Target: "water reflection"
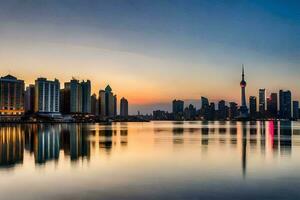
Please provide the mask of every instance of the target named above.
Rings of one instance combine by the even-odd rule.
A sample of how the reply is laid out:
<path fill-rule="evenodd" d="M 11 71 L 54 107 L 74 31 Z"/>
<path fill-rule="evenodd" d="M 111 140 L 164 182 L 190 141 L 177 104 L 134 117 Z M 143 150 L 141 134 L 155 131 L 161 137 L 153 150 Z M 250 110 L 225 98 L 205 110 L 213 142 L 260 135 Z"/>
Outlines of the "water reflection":
<path fill-rule="evenodd" d="M 15 165 L 23 162 L 23 156 L 24 140 L 24 136 L 21 131 L 22 129 L 18 126 L 4 126 L 6 127 L 1 127 L 0 138 L 0 167 L 11 167 Z"/>
<path fill-rule="evenodd" d="M 298 128 L 293 127 L 292 122 L 282 122 L 271 121 L 267 122 L 202 122 L 186 123 L 182 122 L 166 123 L 151 123 L 141 129 L 137 126 L 132 128 L 134 133 L 151 133 L 146 135 L 147 141 L 132 142 L 136 145 L 143 146 L 152 141 L 165 144 L 171 142 L 173 148 L 182 147 L 191 147 L 195 145 L 202 150 L 202 153 L 207 152 L 208 148 L 216 150 L 221 152 L 227 149 L 237 149 L 241 158 L 241 166 L 243 177 L 247 176 L 247 167 L 249 160 L 254 156 L 260 154 L 266 156 L 270 155 L 284 157 L 291 157 L 293 144 L 299 146 L 300 143 L 297 137 L 300 133 Z M 36 165 L 43 165 L 51 161 L 58 162 L 62 156 L 73 163 L 79 160 L 84 160 L 89 161 L 98 155 L 91 154 L 98 148 L 100 152 L 109 155 L 114 148 L 119 145 L 122 148 L 127 147 L 131 140 L 138 140 L 133 137 L 129 139 L 130 134 L 127 123 L 110 126 L 105 126 L 82 124 L 44 124 L 22 125 L 5 125 L 0 127 L 0 166 L 3 168 L 10 168 L 16 165 L 25 162 L 24 157 L 24 151 L 34 158 Z M 295 135 L 294 142 L 292 136 Z"/>
<path fill-rule="evenodd" d="M 94 130 L 90 130 L 88 125 L 74 124 L 69 125 L 65 124 L 34 124 L 32 125 L 5 125 L 0 127 L 0 167 L 5 168 L 12 167 L 17 164 L 23 163 L 24 155 L 24 151 L 27 152 L 34 157 L 35 163 L 39 165 L 47 163 L 49 161 L 58 161 L 62 152 L 65 157 L 69 157 L 70 161 L 74 162 L 80 159 L 90 160 L 91 145 L 95 142 L 89 139 L 90 136 L 98 136 L 99 140 L 99 148 L 103 148 L 108 152 L 112 147 L 112 137 L 117 135 L 117 131 L 106 127 L 104 129 Z M 128 129 L 123 129 L 119 131 L 121 136 L 120 143 L 122 146 L 126 146 L 128 142 L 127 136 L 128 134 Z"/>

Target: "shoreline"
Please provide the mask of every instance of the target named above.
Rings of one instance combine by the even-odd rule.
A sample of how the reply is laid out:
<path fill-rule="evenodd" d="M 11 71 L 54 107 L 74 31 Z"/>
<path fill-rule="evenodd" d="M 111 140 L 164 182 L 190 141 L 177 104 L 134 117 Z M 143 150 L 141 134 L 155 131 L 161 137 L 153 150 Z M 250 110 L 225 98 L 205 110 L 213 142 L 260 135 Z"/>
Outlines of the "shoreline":
<path fill-rule="evenodd" d="M 123 121 L 118 121 L 120 120 L 114 121 L 98 121 L 100 122 L 90 121 L 0 121 L 0 125 L 3 124 L 94 124 L 107 125 L 111 125 L 114 123 L 134 123 L 139 122 L 143 123 L 158 122 L 183 122 L 262 122 L 273 121 L 277 121 L 282 122 L 280 121 L 291 122 L 296 122 L 299 120 L 290 120 L 272 119 L 268 119 L 270 120 L 265 119 L 263 120 L 208 120 L 210 121 L 204 120 L 184 120 L 180 121 L 172 120 L 139 120 L 133 121 L 135 120 Z"/>

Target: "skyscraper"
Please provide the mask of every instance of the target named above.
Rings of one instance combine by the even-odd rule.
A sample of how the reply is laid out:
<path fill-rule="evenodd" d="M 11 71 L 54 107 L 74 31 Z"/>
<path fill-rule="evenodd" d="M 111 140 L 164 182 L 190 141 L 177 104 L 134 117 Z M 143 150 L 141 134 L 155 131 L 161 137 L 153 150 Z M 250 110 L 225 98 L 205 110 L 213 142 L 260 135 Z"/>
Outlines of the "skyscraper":
<path fill-rule="evenodd" d="M 35 86 L 32 84 L 30 84 L 27 88 L 26 86 L 25 95 L 24 101 L 25 103 L 25 112 L 28 113 L 34 113 L 34 106 L 35 102 L 34 104 L 35 98 Z"/>
<path fill-rule="evenodd" d="M 218 102 L 218 119 L 221 120 L 225 120 L 227 117 L 226 109 L 226 105 L 224 100 L 222 100 Z"/>
<path fill-rule="evenodd" d="M 82 113 L 86 114 L 91 113 L 91 84 L 89 80 L 80 82 L 76 79 L 73 79 L 69 82 L 65 82 L 65 87 L 63 91 L 63 95 L 62 95 L 64 102 L 70 102 L 68 103 L 62 103 L 66 106 L 70 108 L 63 109 L 68 113 Z"/>
<path fill-rule="evenodd" d="M 209 109 L 208 120 L 215 120 L 215 103 L 211 102 L 209 106 Z"/>
<path fill-rule="evenodd" d="M 273 118 L 277 118 L 278 112 L 278 98 L 277 93 L 271 93 L 270 97 L 267 100 L 267 109 L 269 117 Z"/>
<path fill-rule="evenodd" d="M 81 82 L 82 92 L 82 113 L 88 114 L 91 113 L 91 84 L 90 80 L 86 80 L 88 81 L 83 81 Z"/>
<path fill-rule="evenodd" d="M 266 108 L 266 90 L 264 89 L 259 89 L 259 111 L 261 114 L 265 114 Z"/>
<path fill-rule="evenodd" d="M 248 116 L 248 110 L 246 102 L 246 85 L 247 85 L 245 80 L 244 69 L 244 65 L 242 68 L 242 81 L 240 82 L 241 90 L 241 101 L 240 114 L 240 118 L 247 118 Z"/>
<path fill-rule="evenodd" d="M 102 90 L 99 91 L 99 95 L 100 111 L 100 116 L 103 117 L 114 117 L 116 116 L 116 112 L 115 109 L 117 109 L 117 104 L 116 106 L 117 100 L 116 94 L 115 96 L 112 92 L 111 86 L 110 88 L 109 84 L 105 89 L 104 91 Z"/>
<path fill-rule="evenodd" d="M 114 116 L 117 116 L 117 95 L 112 96 L 115 98 L 113 98 L 114 104 L 114 109 L 113 107 L 114 112 Z"/>
<path fill-rule="evenodd" d="M 281 119 L 291 119 L 292 115 L 291 109 L 292 105 L 291 106 L 292 102 L 291 92 L 290 91 L 286 91 L 280 90 L 279 94 L 279 98 L 280 102 L 279 101 L 280 109 L 279 114 Z"/>
<path fill-rule="evenodd" d="M 230 102 L 229 105 L 229 117 L 232 121 L 234 119 L 238 116 L 238 107 L 237 103 L 233 102 Z"/>
<path fill-rule="evenodd" d="M 78 80 L 74 79 L 72 79 L 69 83 L 65 83 L 65 89 L 70 90 L 70 113 L 81 113 L 82 111 L 82 89 L 81 85 Z"/>
<path fill-rule="evenodd" d="M 299 101 L 293 101 L 293 118 L 294 120 L 298 120 L 299 118 Z"/>
<path fill-rule="evenodd" d="M 173 115 L 175 120 L 181 120 L 183 116 L 184 108 L 184 101 L 180 100 L 175 100 L 177 99 L 173 100 L 172 105 L 172 109 Z"/>
<path fill-rule="evenodd" d="M 196 116 L 196 109 L 191 103 L 189 106 L 184 109 L 184 119 L 187 120 L 195 120 Z"/>
<path fill-rule="evenodd" d="M 210 110 L 209 101 L 206 97 L 201 97 L 201 108 L 200 113 L 204 120 L 208 120 L 209 118 L 209 114 Z"/>
<path fill-rule="evenodd" d="M 65 88 L 60 90 L 60 112 L 64 114 L 69 114 L 70 112 L 70 93 L 69 84 L 68 86 L 65 82 Z"/>
<path fill-rule="evenodd" d="M 249 99 L 249 104 L 250 116 L 253 120 L 256 116 L 257 110 L 257 98 L 254 96 L 250 96 Z"/>
<path fill-rule="evenodd" d="M 56 79 L 53 81 L 48 80 L 45 78 L 38 78 L 35 82 L 35 112 L 42 113 L 47 113 L 52 116 L 56 114 L 59 114 L 60 110 L 60 84 L 58 80 Z"/>
<path fill-rule="evenodd" d="M 180 100 L 175 100 L 177 99 L 173 100 L 172 104 L 172 108 L 173 114 L 176 114 L 183 113 L 184 107 L 184 101 Z"/>
<path fill-rule="evenodd" d="M 101 117 L 105 117 L 106 115 L 106 105 L 105 92 L 104 90 L 100 90 L 99 93 L 99 114 Z"/>
<path fill-rule="evenodd" d="M 6 116 L 10 117 L 23 115 L 24 113 L 24 81 L 22 80 L 18 80 L 16 77 L 9 75 L 5 76 L 0 78 L 0 116 Z"/>
<path fill-rule="evenodd" d="M 94 93 L 91 97 L 91 114 L 96 115 L 94 116 L 98 116 L 99 114 L 99 105 L 97 97 L 96 93 L 95 95 Z"/>
<path fill-rule="evenodd" d="M 120 104 L 120 116 L 123 117 L 128 117 L 128 102 L 126 98 L 125 100 L 124 96 L 122 99 L 121 97 Z"/>

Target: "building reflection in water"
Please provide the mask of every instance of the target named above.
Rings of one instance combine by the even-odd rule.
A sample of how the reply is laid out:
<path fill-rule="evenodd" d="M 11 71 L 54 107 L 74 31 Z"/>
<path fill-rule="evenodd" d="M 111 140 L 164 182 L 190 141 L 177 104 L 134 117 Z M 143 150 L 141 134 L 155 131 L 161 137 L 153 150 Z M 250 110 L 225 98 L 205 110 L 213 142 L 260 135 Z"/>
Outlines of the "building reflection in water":
<path fill-rule="evenodd" d="M 123 145 L 123 147 L 128 145 L 128 129 L 123 129 L 125 130 L 120 130 L 120 135 L 121 139 L 120 137 L 120 143 L 122 147 Z"/>
<path fill-rule="evenodd" d="M 23 155 L 24 143 L 24 135 L 22 131 L 23 129 L 18 126 L 12 126 L 9 125 L 5 126 L 1 126 L 0 129 L 0 167 L 12 167 L 16 164 L 23 163 L 23 159 L 24 153 Z"/>
<path fill-rule="evenodd" d="M 207 121 L 203 121 L 202 123 L 201 134 L 202 132 L 201 137 L 201 144 L 205 150 L 208 147 L 209 143 L 209 132 L 208 123 Z"/>
<path fill-rule="evenodd" d="M 122 148 L 128 145 L 128 124 L 121 124 L 121 126 L 103 126 L 79 124 L 33 124 L 31 125 L 2 125 L 0 128 L 0 166 L 3 168 L 12 167 L 19 163 L 22 164 L 24 159 L 24 151 L 31 156 L 34 156 L 35 164 L 44 164 L 50 161 L 59 161 L 61 155 L 73 162 L 82 159 L 91 160 L 91 150 L 99 145 L 99 148 L 104 150 L 105 153 L 110 153 L 114 147 L 119 144 Z M 183 144 L 200 146 L 206 150 L 211 146 L 213 151 L 216 151 L 217 147 L 236 149 L 241 157 L 242 172 L 244 177 L 246 177 L 248 158 L 258 153 L 266 157 L 265 154 L 275 156 L 288 157 L 292 152 L 292 145 L 300 144 L 300 142 L 292 141 L 294 134 L 300 133 L 290 122 L 284 121 L 280 122 L 272 121 L 266 122 L 205 122 L 189 123 L 177 122 L 167 126 L 159 126 L 154 131 L 155 138 L 160 139 L 159 135 L 162 134 L 168 137 L 163 137 L 164 141 L 168 141 L 178 147 Z"/>
<path fill-rule="evenodd" d="M 48 161 L 53 160 L 57 160 L 59 157 L 59 152 L 60 142 L 59 138 L 60 134 L 60 130 L 61 126 L 55 126 L 48 124 L 44 125 L 39 125 L 34 135 L 34 151 L 35 159 L 36 163 L 42 164 Z"/>
<path fill-rule="evenodd" d="M 244 122 L 242 122 L 242 166 L 243 176 L 245 179 L 247 167 L 247 124 Z"/>
<path fill-rule="evenodd" d="M 233 121 L 231 122 L 229 122 L 230 130 L 230 142 L 231 146 L 236 146 L 237 144 L 237 122 Z"/>
<path fill-rule="evenodd" d="M 280 151 L 281 155 L 289 155 L 291 154 L 292 146 L 292 133 L 291 122 L 289 121 L 282 121 L 280 124 Z"/>
<path fill-rule="evenodd" d="M 112 138 L 114 134 L 115 136 L 115 131 L 111 128 L 113 127 L 106 127 L 103 129 L 99 130 L 99 138 L 100 136 L 99 143 L 99 147 L 105 149 L 107 153 L 111 153 L 110 152 L 113 146 L 113 142 Z"/>
<path fill-rule="evenodd" d="M 172 129 L 173 137 L 173 144 L 176 145 L 182 145 L 184 142 L 183 133 L 184 135 L 184 124 L 181 122 L 176 122 L 172 125 L 174 125 Z"/>
<path fill-rule="evenodd" d="M 65 141 L 64 139 L 65 144 L 63 142 L 62 144 L 62 148 L 66 151 L 64 151 L 66 155 L 70 155 L 70 159 L 73 161 L 79 160 L 77 159 L 82 158 L 87 158 L 89 161 L 90 155 L 90 143 L 88 139 L 89 134 L 91 133 L 87 130 L 86 130 L 85 126 L 78 124 L 74 124 L 70 125 L 65 125 L 63 133 L 64 133 Z M 69 148 L 64 147 L 66 144 Z"/>
<path fill-rule="evenodd" d="M 112 149 L 113 145 L 112 137 L 117 136 L 118 132 L 110 127 L 106 127 L 98 131 L 88 129 L 88 125 L 76 124 L 32 124 L 30 125 L 6 125 L 0 127 L 0 166 L 5 168 L 14 166 L 16 164 L 23 163 L 24 150 L 34 157 L 36 164 L 44 164 L 50 161 L 58 161 L 61 152 L 72 161 L 76 161 L 80 159 L 85 159 L 89 160 L 91 155 L 91 144 L 95 143 L 95 141 L 90 141 L 88 136 L 94 136 L 99 132 L 99 144 L 100 148 L 104 148 L 108 153 Z M 128 142 L 128 131 L 127 127 L 124 127 L 119 131 L 120 135 L 120 145 L 123 147 L 127 146 Z"/>

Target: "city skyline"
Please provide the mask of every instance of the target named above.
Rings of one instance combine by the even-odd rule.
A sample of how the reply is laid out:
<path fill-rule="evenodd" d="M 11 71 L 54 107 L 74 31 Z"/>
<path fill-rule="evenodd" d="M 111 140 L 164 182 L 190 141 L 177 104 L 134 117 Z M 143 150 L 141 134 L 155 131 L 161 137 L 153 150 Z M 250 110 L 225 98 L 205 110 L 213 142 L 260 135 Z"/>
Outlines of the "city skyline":
<path fill-rule="evenodd" d="M 258 98 L 250 95 L 247 101 L 246 88 L 245 69 L 243 64 L 240 83 L 241 91 L 240 95 L 241 99 L 240 105 L 233 101 L 225 101 L 224 99 L 217 101 L 213 101 L 203 96 L 195 102 L 188 101 L 188 103 L 183 100 L 177 99 L 173 100 L 172 105 L 172 110 L 160 108 L 151 110 L 150 113 L 141 113 L 138 109 L 137 113 L 130 113 L 128 107 L 128 100 L 123 97 L 119 100 L 120 105 L 119 114 L 117 110 L 118 104 L 117 95 L 113 93 L 110 84 L 106 86 L 105 90 L 100 89 L 98 95 L 91 92 L 91 80 L 81 82 L 73 77 L 70 82 L 64 82 L 64 88 L 60 87 L 60 83 L 58 79 L 51 81 L 46 78 L 41 77 L 36 79 L 35 85 L 30 84 L 25 89 L 23 80 L 18 80 L 21 85 L 16 87 L 23 87 L 22 92 L 22 98 L 13 96 L 12 95 L 15 86 L 8 83 L 15 84 L 17 78 L 9 74 L 1 78 L 0 90 L 1 94 L 4 99 L 0 101 L 4 114 L 8 112 L 20 112 L 15 105 L 22 105 L 22 112 L 24 112 L 24 107 L 27 114 L 40 113 L 53 113 L 54 115 L 61 114 L 91 114 L 102 118 L 107 117 L 115 118 L 119 115 L 121 118 L 129 115 L 144 115 L 153 114 L 153 119 L 194 120 L 198 119 L 211 120 L 224 120 L 233 119 L 244 120 L 267 119 L 298 119 L 299 113 L 299 102 L 293 96 L 290 90 L 279 90 L 279 93 L 269 92 L 264 88 L 259 89 L 258 94 Z M 212 112 L 213 114 L 209 114 L 205 112 Z M 14 105 L 12 108 L 10 102 Z M 196 105 L 200 102 L 200 106 Z"/>
<path fill-rule="evenodd" d="M 47 1 L 43 4 L 38 1 L 25 2 L 15 0 L 2 2 L 0 13 L 1 28 L 0 35 L 0 58 L 1 74 L 11 74 L 23 78 L 27 84 L 34 83 L 35 77 L 47 77 L 51 79 L 57 78 L 62 82 L 66 82 L 73 76 L 83 79 L 88 79 L 92 81 L 93 94 L 98 89 L 110 84 L 120 96 L 126 96 L 132 105 L 130 113 L 139 110 L 144 113 L 170 101 L 175 98 L 188 99 L 197 99 L 201 96 L 207 96 L 217 101 L 222 99 L 239 102 L 239 89 L 236 83 L 240 78 L 235 72 L 240 70 L 240 66 L 243 62 L 247 69 L 247 81 L 251 87 L 247 88 L 247 96 L 256 94 L 259 87 L 267 88 L 272 92 L 282 89 L 290 89 L 297 99 L 300 99 L 297 77 L 300 73 L 299 62 L 299 16 L 297 12 L 300 3 L 296 1 L 283 2 L 279 1 L 241 1 L 214 2 L 200 1 L 154 1 L 150 3 L 146 1 L 120 1 L 118 5 L 105 1 L 75 1 L 71 3 L 67 1 Z"/>

